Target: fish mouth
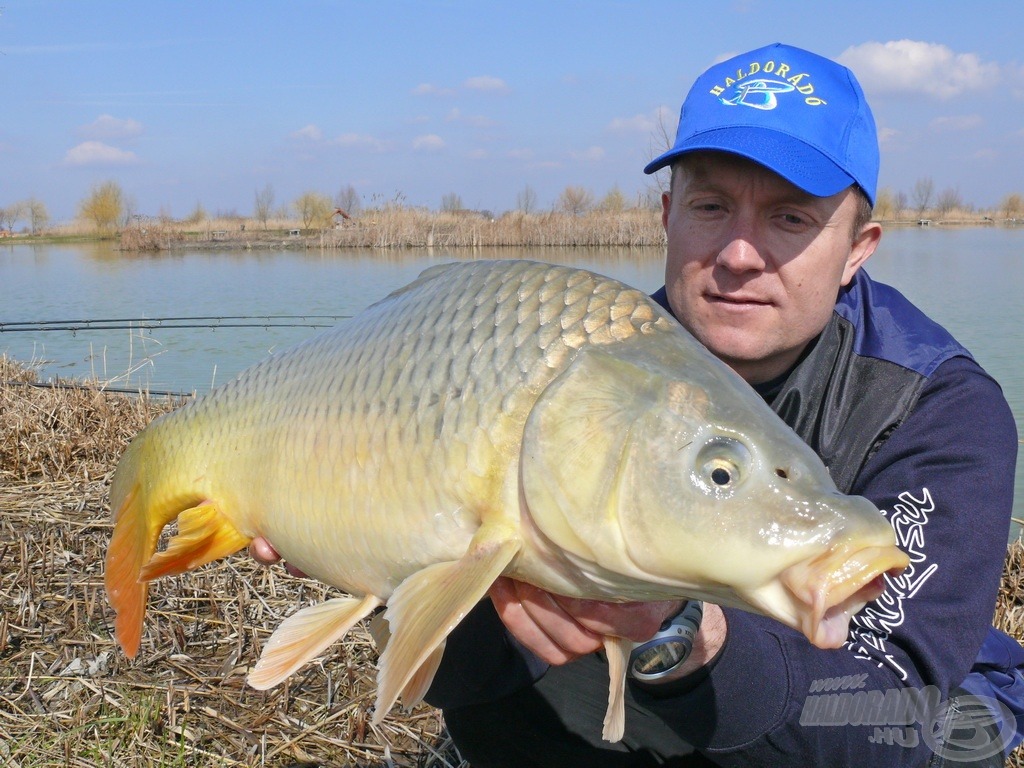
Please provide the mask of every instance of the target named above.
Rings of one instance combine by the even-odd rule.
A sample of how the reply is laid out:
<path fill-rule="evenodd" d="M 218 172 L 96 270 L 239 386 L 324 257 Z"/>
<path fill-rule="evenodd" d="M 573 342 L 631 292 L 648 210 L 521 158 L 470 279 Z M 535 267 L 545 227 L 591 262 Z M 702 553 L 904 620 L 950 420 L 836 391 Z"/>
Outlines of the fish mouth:
<path fill-rule="evenodd" d="M 781 574 L 781 581 L 805 609 L 799 612 L 799 630 L 815 645 L 822 648 L 840 648 L 847 641 L 850 619 L 868 603 L 878 598 L 885 590 L 884 576 L 897 577 L 909 564 L 909 556 L 894 545 L 866 547 L 852 552 L 842 549 L 793 565 Z"/>

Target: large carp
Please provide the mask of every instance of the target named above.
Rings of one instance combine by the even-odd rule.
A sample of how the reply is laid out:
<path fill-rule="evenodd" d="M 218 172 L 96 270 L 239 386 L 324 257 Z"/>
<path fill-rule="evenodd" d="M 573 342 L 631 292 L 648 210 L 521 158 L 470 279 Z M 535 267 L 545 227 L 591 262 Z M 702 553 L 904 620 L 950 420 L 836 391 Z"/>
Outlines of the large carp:
<path fill-rule="evenodd" d="M 423 696 L 439 664 L 446 637 L 502 573 L 560 594 L 585 598 L 638 601 L 691 597 L 760 612 L 799 630 L 820 647 L 838 647 L 845 641 L 850 617 L 883 590 L 881 574 L 900 571 L 908 564 L 887 521 L 867 500 L 839 494 L 819 459 L 748 386 L 642 292 L 587 271 L 525 261 L 467 262 L 433 268 L 348 322 L 250 368 L 230 383 L 152 423 L 133 440 L 117 467 L 110 492 L 115 525 L 106 561 L 105 583 L 116 614 L 116 637 L 130 658 L 138 653 L 149 580 L 186 571 L 244 548 L 256 536 L 266 537 L 295 567 L 352 595 L 300 610 L 277 628 L 248 680 L 259 689 L 277 684 L 383 604 L 391 638 L 380 657 L 375 722 L 380 720 L 400 696 L 410 705 Z M 616 741 L 623 732 L 622 694 L 629 641 L 607 638 L 611 680 L 605 737 Z M 176 518 L 178 532 L 157 552 L 161 530 Z"/>

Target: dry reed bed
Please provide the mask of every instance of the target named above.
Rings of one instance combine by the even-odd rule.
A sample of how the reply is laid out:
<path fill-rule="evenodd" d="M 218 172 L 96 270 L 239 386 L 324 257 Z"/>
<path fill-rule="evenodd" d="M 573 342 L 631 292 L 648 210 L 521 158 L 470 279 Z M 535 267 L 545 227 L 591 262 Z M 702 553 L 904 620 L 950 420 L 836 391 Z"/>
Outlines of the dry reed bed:
<path fill-rule="evenodd" d="M 367 635 L 359 630 L 277 689 L 260 693 L 243 685 L 245 674 L 274 628 L 298 605 L 324 600 L 330 590 L 315 582 L 286 576 L 280 568 L 260 568 L 243 555 L 152 585 L 147 629 L 137 661 L 128 662 L 111 639 L 112 617 L 102 586 L 102 563 L 111 528 L 105 499 L 109 473 L 128 440 L 152 418 L 176 405 L 170 401 L 76 389 L 33 388 L 34 372 L 0 356 L 0 764 L 32 768 L 105 766 L 131 768 L 175 766 L 403 766 L 467 768 L 447 739 L 438 713 L 426 706 L 390 714 L 379 729 L 370 727 L 375 653 Z M 995 615 L 995 623 L 1018 638 L 1024 637 L 1024 546 L 1011 545 Z M 1017 750 L 1006 765 L 1024 768 L 1024 750 Z"/>
<path fill-rule="evenodd" d="M 244 685 L 245 673 L 276 625 L 299 605 L 325 599 L 329 590 L 317 582 L 289 577 L 279 568 L 260 568 L 243 555 L 153 585 L 147 629 L 137 661 L 129 662 L 112 641 L 112 616 L 102 585 L 102 563 L 111 529 L 105 498 L 110 471 L 130 437 L 152 418 L 175 405 L 162 400 L 77 389 L 36 388 L 12 382 L 33 382 L 35 374 L 0 356 L 0 764 L 34 768 L 56 766 L 138 768 L 153 766 L 457 766 L 461 764 L 442 729 L 439 713 L 423 705 L 409 713 L 394 711 L 379 728 L 371 728 L 367 717 L 373 702 L 375 654 L 368 636 L 358 632 L 275 690 L 260 693 Z"/>
<path fill-rule="evenodd" d="M 123 250 L 163 250 L 192 246 L 199 242 L 227 247 L 264 247 L 290 245 L 325 248 L 486 247 L 587 247 L 592 246 L 637 247 L 663 245 L 665 236 L 659 211 L 639 208 L 614 212 L 594 211 L 576 216 L 555 212 L 532 214 L 513 212 L 492 220 L 474 212 L 448 213 L 393 206 L 363 212 L 354 220 L 335 227 L 329 224 L 302 231 L 302 238 L 289 237 L 280 231 L 267 231 L 249 223 L 241 230 L 241 223 L 234 222 L 219 229 L 214 223 L 207 223 L 197 230 L 195 225 L 156 221 L 128 227 L 122 231 L 120 245 Z"/>

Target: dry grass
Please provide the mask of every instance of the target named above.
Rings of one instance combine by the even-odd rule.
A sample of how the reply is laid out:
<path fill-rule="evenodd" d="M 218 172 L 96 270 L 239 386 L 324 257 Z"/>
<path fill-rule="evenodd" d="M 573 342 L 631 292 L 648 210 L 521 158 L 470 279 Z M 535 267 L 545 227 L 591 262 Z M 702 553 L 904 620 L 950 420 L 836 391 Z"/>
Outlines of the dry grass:
<path fill-rule="evenodd" d="M 395 709 L 379 728 L 370 727 L 368 714 L 373 702 L 375 653 L 368 635 L 356 630 L 317 664 L 308 665 L 281 687 L 262 693 L 244 685 L 245 674 L 272 631 L 297 605 L 325 600 L 329 590 L 316 582 L 288 577 L 280 568 L 261 568 L 242 555 L 153 585 L 146 633 L 137 661 L 129 662 L 112 641 L 112 616 L 102 587 L 102 564 L 111 529 L 105 496 L 110 472 L 131 436 L 174 403 L 150 398 L 109 394 L 89 389 L 34 388 L 35 373 L 0 356 L 0 764 L 28 768 L 75 767 L 148 768 L 180 766 L 402 766 L 467 768 L 447 738 L 438 712 L 424 705 L 406 714 Z M 1017 638 L 1024 637 L 1024 546 L 1011 546 L 994 621 Z M 1017 750 L 1006 765 L 1024 768 L 1024 750 Z"/>
<path fill-rule="evenodd" d="M 422 706 L 409 713 L 394 711 L 378 729 L 370 727 L 367 716 L 373 702 L 375 653 L 367 635 L 356 631 L 317 665 L 310 665 L 275 690 L 260 693 L 244 685 L 246 671 L 277 624 L 300 604 L 324 600 L 329 589 L 311 581 L 292 578 L 278 568 L 261 568 L 242 555 L 153 585 L 147 630 L 137 661 L 129 662 L 111 639 L 112 616 L 102 585 L 102 564 L 111 529 L 105 500 L 109 473 L 130 437 L 155 416 L 174 405 L 165 401 L 78 389 L 35 388 L 10 382 L 33 382 L 34 374 L 0 356 L 0 764 L 34 768 L 55 766 L 137 768 L 163 766 L 459 766 L 461 762 L 445 736 L 438 711 Z"/>

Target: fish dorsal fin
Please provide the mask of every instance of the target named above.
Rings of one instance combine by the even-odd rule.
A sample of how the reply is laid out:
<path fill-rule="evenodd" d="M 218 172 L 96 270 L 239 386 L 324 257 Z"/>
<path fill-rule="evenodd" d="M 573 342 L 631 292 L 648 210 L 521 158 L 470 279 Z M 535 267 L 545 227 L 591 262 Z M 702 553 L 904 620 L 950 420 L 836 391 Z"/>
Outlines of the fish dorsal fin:
<path fill-rule="evenodd" d="M 379 724 L 404 689 L 427 690 L 440 659 L 438 649 L 451 631 L 484 595 L 522 546 L 517 533 L 507 526 L 493 524 L 480 527 L 466 553 L 460 560 L 434 564 L 415 573 L 402 582 L 389 599 L 386 614 L 392 636 L 380 658 L 376 708 L 372 723 Z M 411 684 L 422 667 L 423 671 L 416 685 Z"/>
<path fill-rule="evenodd" d="M 265 690 L 278 684 L 308 661 L 345 635 L 355 624 L 383 603 L 375 595 L 362 598 L 336 598 L 301 610 L 286 619 L 272 635 L 255 667 L 248 676 L 249 685 L 259 690 Z"/>
<path fill-rule="evenodd" d="M 213 502 L 205 502 L 180 513 L 177 517 L 178 533 L 171 538 L 166 549 L 156 553 L 142 568 L 139 577 L 141 581 L 149 581 L 165 576 L 180 574 L 236 552 L 247 546 L 251 538 L 240 532 L 233 526 Z"/>
<path fill-rule="evenodd" d="M 624 735 L 625 725 L 625 679 L 629 657 L 634 643 L 624 638 L 606 636 L 603 641 L 608 662 L 610 680 L 608 706 L 604 720 L 603 739 L 612 742 L 620 741 Z"/>

